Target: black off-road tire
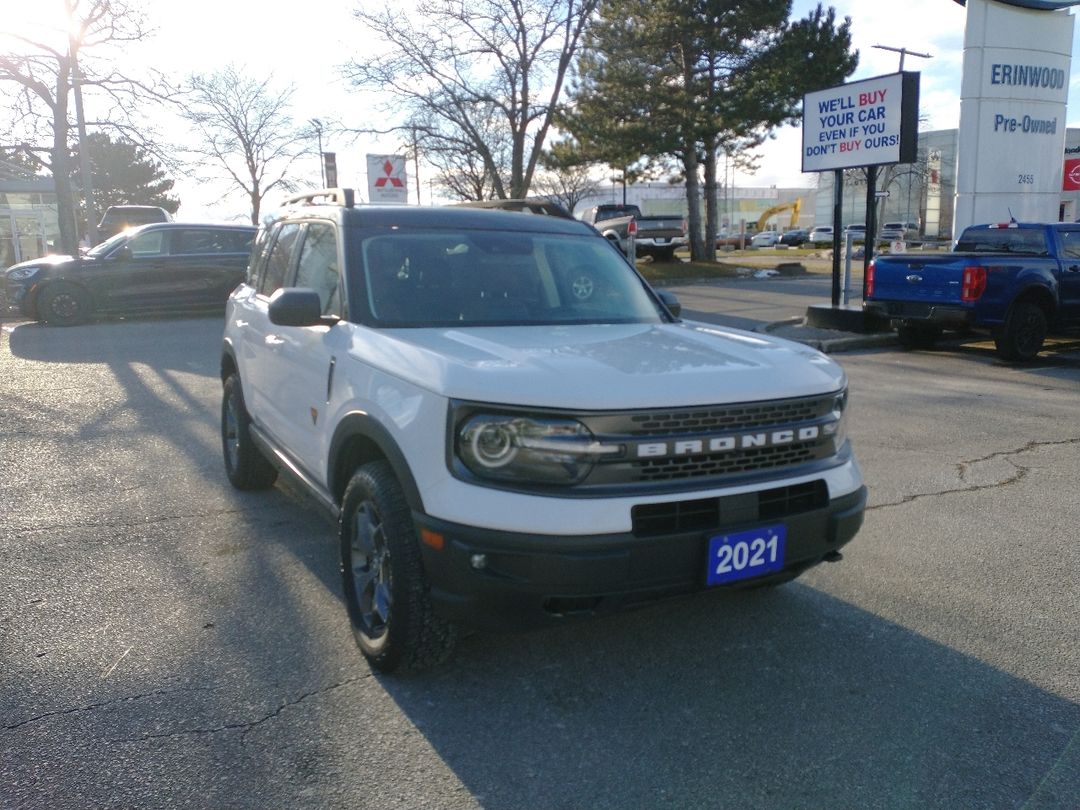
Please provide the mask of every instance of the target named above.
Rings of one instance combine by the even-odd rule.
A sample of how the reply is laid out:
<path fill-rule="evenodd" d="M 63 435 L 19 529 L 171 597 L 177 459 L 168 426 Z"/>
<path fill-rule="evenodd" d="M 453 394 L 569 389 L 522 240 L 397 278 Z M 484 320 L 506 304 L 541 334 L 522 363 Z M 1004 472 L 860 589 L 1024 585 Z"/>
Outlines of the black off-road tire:
<path fill-rule="evenodd" d="M 422 671 L 443 662 L 451 655 L 457 638 L 456 627 L 435 615 L 431 604 L 415 527 L 401 487 L 388 463 L 378 461 L 365 464 L 355 471 L 345 490 L 339 524 L 342 580 L 346 605 L 356 643 L 372 668 L 384 673 Z"/>
<path fill-rule="evenodd" d="M 897 328 L 897 337 L 902 348 L 909 349 L 932 349 L 940 339 L 943 331 L 938 327 L 904 324 L 899 324 Z"/>
<path fill-rule="evenodd" d="M 37 312 L 39 320 L 49 325 L 70 326 L 85 323 L 93 312 L 93 306 L 87 291 L 78 285 L 67 282 L 59 281 L 48 285 L 37 295 Z"/>
<path fill-rule="evenodd" d="M 223 387 L 221 422 L 221 434 L 224 463 L 228 479 L 235 488 L 246 491 L 266 489 L 273 485 L 278 475 L 278 469 L 270 463 L 255 444 L 250 434 L 250 418 L 245 406 L 240 378 L 232 373 L 226 380 Z"/>
<path fill-rule="evenodd" d="M 1036 304 L 1028 302 L 1017 302 L 1011 306 L 1004 324 L 994 334 L 996 350 L 1003 359 L 1011 361 L 1029 361 L 1035 358 L 1042 349 L 1048 329 L 1048 319 L 1044 310 Z"/>

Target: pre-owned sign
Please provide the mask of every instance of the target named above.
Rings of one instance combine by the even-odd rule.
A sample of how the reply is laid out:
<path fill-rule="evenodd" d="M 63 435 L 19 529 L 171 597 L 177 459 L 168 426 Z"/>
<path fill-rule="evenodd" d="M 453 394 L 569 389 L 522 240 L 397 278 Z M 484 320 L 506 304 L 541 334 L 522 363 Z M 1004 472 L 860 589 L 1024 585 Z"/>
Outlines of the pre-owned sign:
<path fill-rule="evenodd" d="M 803 118 L 802 172 L 815 172 L 863 166 L 914 162 L 916 158 L 919 75 L 913 71 L 881 76 L 804 95 Z"/>

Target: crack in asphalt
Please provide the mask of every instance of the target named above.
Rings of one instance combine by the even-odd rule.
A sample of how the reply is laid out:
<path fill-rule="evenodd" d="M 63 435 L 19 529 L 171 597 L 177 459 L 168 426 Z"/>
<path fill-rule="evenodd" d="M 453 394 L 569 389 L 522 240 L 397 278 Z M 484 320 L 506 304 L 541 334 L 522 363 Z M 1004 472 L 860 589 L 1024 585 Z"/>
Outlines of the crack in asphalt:
<path fill-rule="evenodd" d="M 877 504 L 866 507 L 867 512 L 886 508 L 906 505 L 921 499 L 960 493 L 968 493 L 1010 486 L 1023 480 L 1031 469 L 1019 463 L 1012 457 L 1037 449 L 1080 444 L 1080 436 L 1063 440 L 1047 441 L 1032 441 L 1017 449 L 995 452 L 983 457 L 959 462 L 955 465 L 960 479 L 964 480 L 968 472 L 974 465 L 998 459 L 1004 459 L 1017 470 L 1016 474 L 998 482 L 986 484 L 976 484 L 965 487 L 959 487 L 926 493 L 918 493 L 907 496 L 898 501 Z"/>
<path fill-rule="evenodd" d="M 307 700 L 360 681 L 373 677 L 373 672 L 349 678 L 314 691 L 304 693 L 294 700 L 286 701 L 275 709 L 259 719 L 247 722 L 229 723 L 210 728 L 184 729 L 177 731 L 149 734 L 136 737 L 111 739 L 105 742 L 118 744 L 123 743 L 136 743 L 159 739 L 189 736 L 201 736 L 240 730 L 242 744 L 245 740 L 246 734 L 256 727 L 279 716 L 282 712 Z"/>
<path fill-rule="evenodd" d="M 114 705 L 142 700 L 180 692 L 201 691 L 206 691 L 206 687 L 192 687 L 179 689 L 160 689 L 147 693 L 123 697 L 88 705 L 46 712 L 36 715 L 13 724 L 4 726 L 4 730 L 16 730 L 29 724 L 54 717 L 70 715 L 104 708 Z"/>

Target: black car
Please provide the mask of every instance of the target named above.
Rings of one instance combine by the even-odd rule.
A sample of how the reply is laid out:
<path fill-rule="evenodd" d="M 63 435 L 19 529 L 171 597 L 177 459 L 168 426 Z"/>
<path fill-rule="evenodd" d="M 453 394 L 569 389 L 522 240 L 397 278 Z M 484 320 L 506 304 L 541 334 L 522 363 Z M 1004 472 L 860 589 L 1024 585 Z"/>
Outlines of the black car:
<path fill-rule="evenodd" d="M 809 237 L 809 231 L 805 229 L 793 229 L 784 233 L 779 240 L 780 244 L 797 247 L 808 241 Z"/>
<path fill-rule="evenodd" d="M 128 230 L 98 245 L 82 257 L 48 256 L 14 265 L 3 273 L 4 304 L 25 316 L 59 326 L 82 323 L 95 313 L 114 314 L 222 309 L 230 292 L 243 280 L 256 230 L 254 226 L 175 223 L 158 223 Z"/>

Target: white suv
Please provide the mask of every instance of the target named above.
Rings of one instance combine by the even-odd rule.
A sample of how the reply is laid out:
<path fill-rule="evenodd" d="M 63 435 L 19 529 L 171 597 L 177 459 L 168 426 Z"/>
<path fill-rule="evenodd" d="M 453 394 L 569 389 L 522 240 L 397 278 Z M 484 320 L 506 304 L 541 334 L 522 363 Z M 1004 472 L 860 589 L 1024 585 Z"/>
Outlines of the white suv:
<path fill-rule="evenodd" d="M 222 436 L 227 476 L 240 489 L 266 488 L 285 469 L 339 517 L 342 584 L 356 641 L 374 668 L 421 669 L 448 656 L 458 628 L 492 629 L 540 626 L 715 587 L 773 584 L 793 578 L 813 564 L 837 558 L 861 524 L 867 494 L 845 433 L 846 379 L 838 365 L 809 348 L 769 337 L 679 320 L 676 300 L 652 290 L 608 241 L 582 222 L 473 208 L 356 207 L 347 189 L 300 196 L 259 239 L 246 282 L 231 295 L 224 334 Z"/>

